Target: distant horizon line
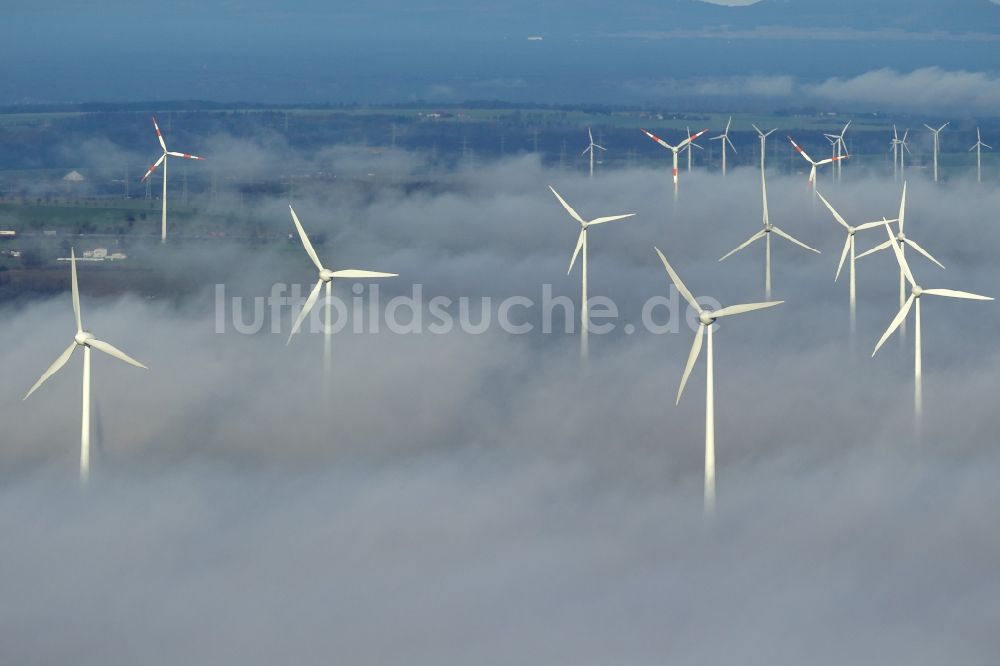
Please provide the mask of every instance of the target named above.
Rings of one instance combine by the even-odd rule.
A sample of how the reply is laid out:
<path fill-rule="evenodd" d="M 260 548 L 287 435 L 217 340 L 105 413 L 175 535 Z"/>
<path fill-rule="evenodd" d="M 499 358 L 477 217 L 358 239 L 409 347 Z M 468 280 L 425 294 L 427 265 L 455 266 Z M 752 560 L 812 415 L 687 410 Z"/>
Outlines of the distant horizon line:
<path fill-rule="evenodd" d="M 819 114 L 838 116 L 849 115 L 869 115 L 875 118 L 884 117 L 899 118 L 937 116 L 941 113 L 901 112 L 890 112 L 882 110 L 861 110 L 841 111 L 822 108 L 814 104 L 801 106 L 774 106 L 766 110 L 715 110 L 718 102 L 697 109 L 688 104 L 671 107 L 661 101 L 645 105 L 629 104 L 613 105 L 605 103 L 572 103 L 518 102 L 496 99 L 472 99 L 460 101 L 438 101 L 422 99 L 397 102 L 366 103 L 362 102 L 274 102 L 237 101 L 227 102 L 193 99 L 164 100 L 67 102 L 30 102 L 0 105 L 0 115 L 79 113 L 102 113 L 205 112 L 239 110 L 256 111 L 328 110 L 335 111 L 400 109 L 404 110 L 432 109 L 437 110 L 517 110 L 586 111 L 598 113 L 621 112 L 642 112 L 676 114 L 698 113 L 742 115 L 768 113 L 773 115 L 808 116 Z M 994 116 L 976 116 L 984 119 Z"/>

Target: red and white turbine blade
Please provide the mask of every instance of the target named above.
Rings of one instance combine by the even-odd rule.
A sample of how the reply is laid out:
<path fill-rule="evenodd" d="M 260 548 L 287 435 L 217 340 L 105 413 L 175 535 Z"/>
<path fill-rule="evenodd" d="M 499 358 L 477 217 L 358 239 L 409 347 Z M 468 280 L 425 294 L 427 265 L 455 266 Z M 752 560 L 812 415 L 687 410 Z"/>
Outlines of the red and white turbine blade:
<path fill-rule="evenodd" d="M 702 135 L 706 133 L 709 130 L 706 128 L 692 135 L 690 135 L 684 140 L 678 144 L 677 149 L 683 148 L 685 146 L 693 142 Z"/>
<path fill-rule="evenodd" d="M 183 158 L 187 159 L 200 160 L 204 160 L 205 158 L 198 156 L 193 155 L 184 153 L 167 151 L 167 154 L 171 156 Z"/>
<path fill-rule="evenodd" d="M 155 117 L 152 117 L 152 119 L 158 140 L 164 152 L 167 152 L 167 150 L 164 139 L 163 139 L 161 131 L 156 121 Z"/>
<path fill-rule="evenodd" d="M 788 138 L 791 144 L 800 155 L 809 162 L 814 165 L 817 163 L 788 135 Z"/>
<path fill-rule="evenodd" d="M 669 144 L 657 136 L 651 133 L 644 129 L 640 130 L 645 134 L 651 139 L 658 143 L 663 147 L 670 150 L 674 150 L 674 147 Z"/>
<path fill-rule="evenodd" d="M 145 174 L 140 180 L 140 182 L 144 182 L 159 166 L 164 161 L 166 157 L 166 152 L 151 166 Z"/>

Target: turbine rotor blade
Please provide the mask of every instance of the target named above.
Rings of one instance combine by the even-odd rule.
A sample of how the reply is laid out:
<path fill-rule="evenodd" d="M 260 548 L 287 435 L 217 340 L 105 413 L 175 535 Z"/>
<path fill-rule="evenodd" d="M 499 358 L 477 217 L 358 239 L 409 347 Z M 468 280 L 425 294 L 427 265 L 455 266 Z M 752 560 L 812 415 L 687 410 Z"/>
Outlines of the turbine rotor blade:
<path fill-rule="evenodd" d="M 817 195 L 825 206 L 826 206 L 833 216 L 837 222 L 839 222 L 844 228 L 849 230 L 850 227 L 843 218 L 825 198 L 821 193 L 817 192 Z M 877 222 L 879 223 L 874 224 L 881 224 L 881 222 Z"/>
<path fill-rule="evenodd" d="M 345 269 L 332 272 L 333 277 L 350 279 L 371 278 L 398 277 L 398 274 L 385 272 L 381 272 L 357 269 Z"/>
<path fill-rule="evenodd" d="M 566 211 L 577 221 L 582 225 L 586 224 L 585 220 L 569 205 L 553 187 L 549 186 L 549 188 Z"/>
<path fill-rule="evenodd" d="M 702 345 L 705 328 L 705 324 L 699 324 L 689 355 L 676 396 L 675 405 L 679 404 L 683 392 L 692 370 L 699 356 Z"/>
<path fill-rule="evenodd" d="M 640 130 L 645 134 L 651 139 L 659 144 L 665 148 L 673 151 L 675 148 L 657 136 L 651 133 L 644 129 Z"/>
<path fill-rule="evenodd" d="M 884 242 L 856 256 L 856 259 L 859 259 L 863 257 L 888 248 L 893 244 L 894 240 L 895 239 Z"/>
<path fill-rule="evenodd" d="M 304 230 L 293 208 L 289 205 L 291 216 L 301 241 L 308 255 L 318 270 L 322 271 L 324 268 L 319 259 L 314 249 L 308 236 Z"/>
<path fill-rule="evenodd" d="M 600 217 L 585 223 L 587 227 L 607 222 L 625 219 L 636 215 L 633 213 L 629 214 L 617 215 L 612 216 Z"/>
<path fill-rule="evenodd" d="M 49 378 L 64 366 L 71 356 L 77 345 L 75 340 L 50 366 L 40 377 L 23 398 L 25 400 Z"/>
<path fill-rule="evenodd" d="M 857 226 L 855 229 L 856 231 L 860 231 L 874 228 L 883 226 L 887 222 L 889 223 L 898 222 L 898 220 L 892 220 L 884 219 L 876 221 L 867 222 Z"/>
<path fill-rule="evenodd" d="M 322 279 L 317 282 L 303 306 L 294 324 L 286 344 L 287 346 L 294 335 L 299 329 L 302 323 L 313 307 L 319 295 L 323 283 Z"/>
<path fill-rule="evenodd" d="M 746 241 L 722 257 L 717 261 L 721 262 L 722 261 L 748 246 L 765 235 L 766 231 L 762 229 L 754 234 Z"/>
<path fill-rule="evenodd" d="M 185 153 L 167 151 L 167 155 L 181 158 L 197 160 L 205 160 L 205 158 Z"/>
<path fill-rule="evenodd" d="M 901 324 L 908 314 L 914 302 L 915 296 L 911 293 L 900 310 L 878 342 L 872 354 L 872 358 L 884 343 Z"/>
<path fill-rule="evenodd" d="M 906 238 L 904 242 L 920 253 L 928 259 L 940 267 L 940 268 L 945 269 L 945 266 L 935 259 L 931 254 L 910 238 Z"/>
<path fill-rule="evenodd" d="M 849 252 L 851 240 L 851 236 L 849 234 L 845 241 L 835 277 L 835 282 L 839 280 L 839 275 L 840 275 L 845 262 Z"/>
<path fill-rule="evenodd" d="M 96 339 L 89 339 L 86 344 L 93 348 L 103 352 L 136 367 L 144 369 L 148 369 L 146 366 L 115 347 L 109 343 Z"/>
<path fill-rule="evenodd" d="M 167 148 L 160 129 L 154 116 L 152 120 L 157 137 L 158 140 L 165 154 L 167 152 Z"/>
<path fill-rule="evenodd" d="M 78 333 L 83 331 L 82 322 L 78 283 L 75 255 L 75 249 L 71 247 L 71 284 L 72 302 L 77 330 Z"/>
<path fill-rule="evenodd" d="M 575 248 L 567 271 L 567 275 L 570 273 L 581 250 L 583 246 L 586 232 L 585 228 L 580 231 L 578 236 L 578 240 Z"/>
<path fill-rule="evenodd" d="M 776 226 L 772 225 L 772 232 L 785 239 L 807 250 L 820 254 L 820 251 L 807 245 L 796 239 Z"/>
<path fill-rule="evenodd" d="M 150 167 L 145 174 L 140 180 L 140 182 L 144 182 L 163 162 L 166 158 L 167 154 L 165 153 Z"/>
<path fill-rule="evenodd" d="M 654 247 L 671 279 L 680 293 L 694 310 L 700 314 L 703 310 L 691 293 L 671 266 L 664 255 L 655 245 Z"/>
<path fill-rule="evenodd" d="M 893 250 L 901 270 L 911 286 L 916 286 L 916 282 L 908 265 L 908 263 L 903 252 L 893 236 L 888 223 L 885 226 L 890 238 L 890 245 Z"/>
<path fill-rule="evenodd" d="M 783 303 L 785 301 L 769 301 L 767 302 L 761 302 L 757 303 L 736 305 L 727 307 L 711 312 L 712 318 L 718 318 L 740 314 L 762 309 L 773 307 Z"/>
<path fill-rule="evenodd" d="M 949 289 L 936 289 L 926 289 L 922 290 L 922 294 L 929 294 L 938 296 L 974 300 L 992 301 L 995 298 L 962 291 L 960 291 Z"/>
<path fill-rule="evenodd" d="M 789 135 L 788 138 L 791 144 L 800 155 L 809 162 L 815 166 L 816 163 L 814 161 Z"/>
<path fill-rule="evenodd" d="M 672 148 L 676 153 L 676 151 L 693 142 L 699 137 L 706 133 L 708 130 L 707 128 L 698 132 L 693 135 L 689 135 L 688 137 L 678 144 L 677 148 Z"/>

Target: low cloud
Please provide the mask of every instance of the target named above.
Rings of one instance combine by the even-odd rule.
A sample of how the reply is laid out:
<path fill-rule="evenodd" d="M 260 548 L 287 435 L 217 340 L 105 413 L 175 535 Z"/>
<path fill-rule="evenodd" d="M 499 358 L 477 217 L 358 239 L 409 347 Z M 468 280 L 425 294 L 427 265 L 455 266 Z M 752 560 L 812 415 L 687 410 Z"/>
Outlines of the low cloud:
<path fill-rule="evenodd" d="M 73 318 L 68 294 L 0 310 L 0 419 L 4 424 L 0 454 L 0 585 L 9 600 L 0 609 L 0 654 L 5 662 L 143 663 L 560 664 L 657 663 L 984 663 L 996 655 L 1000 586 L 994 573 L 1000 535 L 993 527 L 1000 496 L 995 385 L 1000 366 L 997 304 L 926 299 L 923 320 L 926 413 L 923 440 L 914 440 L 912 417 L 912 348 L 892 342 L 872 360 L 869 351 L 896 311 L 897 269 L 886 252 L 859 261 L 859 335 L 848 338 L 847 284 L 832 280 L 845 235 L 797 176 L 768 175 L 771 222 L 824 252 L 820 256 L 774 240 L 775 309 L 726 320 L 715 338 L 720 515 L 712 526 L 702 520 L 704 358 L 678 407 L 672 405 L 692 333 L 592 336 L 590 364 L 581 366 L 574 335 L 342 334 L 333 338 L 331 375 L 324 381 L 321 336 L 215 333 L 214 282 L 244 296 L 266 295 L 273 281 L 312 283 L 316 270 L 297 243 L 163 246 L 150 267 L 168 278 L 182 272 L 205 286 L 174 301 L 93 295 L 94 266 L 80 268 L 84 324 L 151 367 L 147 373 L 95 354 L 95 464 L 91 489 L 82 496 L 76 483 L 81 362 L 76 358 L 25 403 L 22 394 L 72 338 Z M 757 169 L 685 173 L 674 204 L 666 167 L 609 171 L 592 180 L 522 157 L 455 170 L 438 189 L 379 188 L 353 197 L 349 182 L 299 190 L 294 202 L 308 232 L 328 236 L 316 252 L 333 264 L 399 272 L 381 283 L 386 298 L 421 282 L 428 296 L 536 295 L 543 283 L 576 300 L 580 274 L 565 271 L 579 229 L 547 190 L 552 183 L 585 218 L 635 211 L 636 217 L 589 231 L 591 295 L 608 295 L 632 318 L 645 298 L 669 293 L 669 280 L 651 247 L 661 246 L 692 290 L 730 304 L 762 300 L 764 249 L 759 244 L 719 264 L 718 258 L 760 227 Z M 988 293 L 1000 282 L 993 256 L 1000 231 L 987 223 L 1000 205 L 1000 192 L 956 177 L 944 190 L 915 173 L 910 177 L 907 232 L 949 267 L 944 272 L 914 254 L 911 266 L 923 284 Z M 279 144 L 231 138 L 204 141 L 219 164 L 246 163 L 250 175 L 275 147 L 304 169 L 359 173 L 371 168 L 365 151 L 330 147 L 303 154 Z M 823 192 L 852 224 L 894 213 L 900 190 L 883 172 L 858 174 L 850 163 L 841 186 L 820 175 Z M 292 231 L 286 197 L 275 194 L 254 203 L 275 230 Z M 883 239 L 877 230 L 858 234 L 860 250 Z"/>
<path fill-rule="evenodd" d="M 945 70 L 938 67 L 927 67 L 904 73 L 886 68 L 871 71 L 852 78 L 833 77 L 819 84 L 803 86 L 803 90 L 809 95 L 842 105 L 847 104 L 885 109 L 913 109 L 942 110 L 959 109 L 974 112 L 993 112 L 1000 103 L 1000 78 L 983 72 Z"/>
<path fill-rule="evenodd" d="M 643 95 L 652 100 L 672 98 L 738 100 L 753 99 L 797 105 L 815 104 L 840 109 L 944 112 L 955 111 L 978 113 L 992 113 L 1000 103 L 1000 77 L 984 72 L 926 67 L 906 73 L 887 68 L 874 70 L 852 77 L 833 77 L 818 83 L 805 82 L 785 75 L 755 75 L 739 77 L 713 77 L 690 80 L 676 79 L 662 79 L 654 81 L 630 81 L 624 85 L 631 95 Z"/>

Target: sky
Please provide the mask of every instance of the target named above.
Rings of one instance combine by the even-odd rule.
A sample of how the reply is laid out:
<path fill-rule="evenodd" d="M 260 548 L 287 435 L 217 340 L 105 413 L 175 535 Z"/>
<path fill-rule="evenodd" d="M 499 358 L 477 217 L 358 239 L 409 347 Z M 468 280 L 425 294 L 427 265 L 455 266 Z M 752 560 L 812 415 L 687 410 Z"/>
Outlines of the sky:
<path fill-rule="evenodd" d="M 834 77 L 851 78 L 888 68 L 903 75 L 928 67 L 994 78 L 1000 9 L 985 0 L 898 2 L 850 2 L 838 12 L 815 0 L 766 0 L 749 7 L 723 7 L 693 0 L 654 3 L 638 0 L 622 3 L 613 14 L 598 2 L 488 3 L 443 2 L 424 6 L 390 0 L 367 4 L 246 2 L 172 3 L 170 11 L 155 5 L 115 0 L 89 4 L 15 1 L 7 4 L 0 50 L 0 104 L 193 99 L 279 103 L 373 103 L 483 99 L 548 103 L 648 104 L 661 101 L 641 91 L 651 83 L 670 78 L 681 91 L 707 80 L 784 76 L 803 85 L 819 85 Z M 858 110 L 878 109 L 879 100 L 863 100 Z M 783 95 L 781 104 L 801 103 L 795 95 Z"/>
<path fill-rule="evenodd" d="M 290 311 L 280 311 L 280 333 L 217 333 L 216 284 L 230 296 L 266 296 L 275 281 L 310 286 L 316 271 L 298 247 L 165 252 L 156 270 L 203 280 L 205 290 L 170 302 L 88 294 L 89 266 L 80 268 L 86 326 L 150 366 L 147 372 L 95 356 L 95 463 L 89 491 L 77 487 L 79 357 L 25 402 L 22 394 L 72 337 L 72 312 L 67 294 L 3 309 L 0 336 L 2 446 L 0 522 L 6 541 L 0 583 L 12 600 L 0 609 L 0 652 L 8 661 L 329 663 L 332 653 L 348 663 L 634 663 L 744 660 L 777 663 L 986 663 L 998 651 L 995 511 L 1000 460 L 995 445 L 996 304 L 928 298 L 923 311 L 925 410 L 922 439 L 913 437 L 912 350 L 894 340 L 872 360 L 870 350 L 896 311 L 897 269 L 885 253 L 859 261 L 859 328 L 854 342 L 848 337 L 847 284 L 832 280 L 845 234 L 809 195 L 803 175 L 769 177 L 771 222 L 822 251 L 819 256 L 780 242 L 774 246 L 775 309 L 731 318 L 715 333 L 719 511 L 713 524 L 702 520 L 703 359 L 677 408 L 674 396 L 693 333 L 681 323 L 676 333 L 592 336 L 590 364 L 581 368 L 575 336 L 501 332 L 334 335 L 332 381 L 324 388 L 321 336 L 306 333 L 285 344 Z M 586 217 L 635 211 L 635 218 L 594 228 L 590 236 L 591 294 L 614 298 L 625 322 L 638 322 L 646 298 L 670 294 L 670 283 L 652 248 L 659 245 L 692 290 L 725 305 L 762 300 L 762 247 L 716 261 L 760 227 L 759 175 L 755 169 L 684 174 L 680 200 L 671 204 L 666 167 L 606 173 L 594 181 L 545 168 L 528 156 L 462 169 L 442 192 L 363 191 L 348 185 L 297 194 L 295 207 L 307 230 L 328 235 L 318 254 L 332 265 L 398 272 L 381 283 L 383 300 L 422 284 L 426 296 L 540 296 L 543 283 L 576 300 L 580 273 L 565 274 L 577 229 L 544 186 L 551 183 Z M 996 192 L 959 177 L 938 188 L 914 169 L 909 178 L 907 231 L 948 268 L 910 257 L 921 284 L 996 294 L 995 233 L 985 224 L 999 203 Z M 851 173 L 840 186 L 821 175 L 820 189 L 851 223 L 896 213 L 900 188 L 883 172 Z M 264 153 L 271 139 L 206 136 L 197 138 L 224 165 Z M 260 203 L 275 229 L 292 231 L 286 199 Z M 401 168 L 422 169 L 419 155 L 398 155 Z M 882 240 L 877 230 L 858 237 L 862 249 Z"/>

